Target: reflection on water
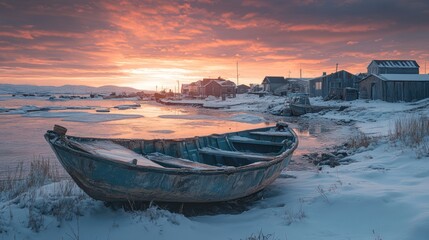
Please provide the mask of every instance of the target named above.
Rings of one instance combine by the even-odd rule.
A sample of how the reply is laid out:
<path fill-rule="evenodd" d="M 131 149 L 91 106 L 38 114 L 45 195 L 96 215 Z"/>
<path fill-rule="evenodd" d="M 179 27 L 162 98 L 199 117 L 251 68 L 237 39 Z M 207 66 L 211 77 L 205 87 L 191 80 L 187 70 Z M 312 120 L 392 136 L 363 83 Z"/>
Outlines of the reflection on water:
<path fill-rule="evenodd" d="M 288 168 L 289 169 L 296 170 L 313 169 L 315 168 L 313 164 L 308 162 L 304 155 L 317 152 L 318 153 L 325 152 L 327 148 L 334 146 L 340 145 L 346 141 L 352 132 L 352 128 L 338 125 L 333 121 L 328 119 L 320 119 L 322 118 L 314 119 L 298 118 L 299 121 L 290 124 L 299 137 L 299 146 L 295 151 L 291 163 Z"/>
<path fill-rule="evenodd" d="M 86 122 L 66 121 L 60 118 L 28 117 L 21 115 L 0 115 L 0 146 L 1 160 L 0 177 L 5 175 L 5 173 L 15 168 L 19 162 L 27 163 L 42 156 L 56 162 L 56 158 L 43 136 L 46 131 L 51 129 L 55 123 L 68 128 L 68 135 L 105 138 L 141 138 L 145 139 L 164 138 L 178 138 L 198 136 L 263 127 L 270 123 L 260 123 L 256 124 L 237 122 L 227 120 L 231 114 L 213 110 L 188 107 L 170 107 L 151 102 L 140 102 L 141 108 L 122 110 L 113 107 L 119 105 L 132 104 L 136 101 L 104 100 L 81 100 L 59 101 L 53 102 L 40 99 L 12 99 L 0 101 L 0 107 L 9 108 L 19 108 L 25 105 L 34 105 L 39 107 L 54 106 L 90 106 L 95 108 L 93 109 L 66 110 L 70 112 L 85 112 L 93 114 L 138 114 L 144 117 L 103 122 Z M 111 113 L 96 113 L 94 109 L 98 107 L 111 107 Z M 190 117 L 182 118 L 173 118 L 182 115 L 190 115 Z M 192 116 L 206 116 L 200 119 L 192 119 Z M 169 118 L 160 118 L 164 115 L 169 115 Z M 29 163 L 23 165 L 28 167 Z"/>
<path fill-rule="evenodd" d="M 327 123 L 319 122 L 314 122 L 304 121 L 300 123 L 297 128 L 294 129 L 297 133 L 298 134 L 301 136 L 309 137 L 315 135 L 328 132 L 332 130 L 332 127 L 327 125 Z"/>
<path fill-rule="evenodd" d="M 27 117 L 20 115 L 0 115 L 0 148 L 1 158 L 0 179 L 8 171 L 15 168 L 19 162 L 28 163 L 39 156 L 49 159 L 56 163 L 56 158 L 43 137 L 44 133 L 52 128 L 55 123 L 68 128 L 68 135 L 105 138 L 141 138 L 145 139 L 164 138 L 179 138 L 208 135 L 214 133 L 222 133 L 262 127 L 274 124 L 275 120 L 280 120 L 279 118 L 257 124 L 232 121 L 227 120 L 235 113 L 231 113 L 201 108 L 164 106 L 153 102 L 140 102 L 141 108 L 122 110 L 113 107 L 118 105 L 135 104 L 135 101 L 90 99 L 62 101 L 48 101 L 44 99 L 19 99 L 9 98 L 0 102 L 0 107 L 10 108 L 14 107 L 18 108 L 24 105 L 34 105 L 39 107 L 54 106 L 90 106 L 94 109 L 78 110 L 66 110 L 84 112 L 95 114 L 133 114 L 142 115 L 143 117 L 103 122 L 86 122 L 66 121 L 60 118 Z M 299 148 L 295 151 L 293 161 L 298 162 L 300 156 L 333 143 L 333 137 L 326 137 L 335 130 L 336 126 L 329 121 L 299 119 L 299 122 L 289 124 L 297 132 L 300 141 Z M 94 108 L 103 107 L 111 108 L 111 113 L 96 113 Z M 168 115 L 170 117 L 159 117 Z"/>

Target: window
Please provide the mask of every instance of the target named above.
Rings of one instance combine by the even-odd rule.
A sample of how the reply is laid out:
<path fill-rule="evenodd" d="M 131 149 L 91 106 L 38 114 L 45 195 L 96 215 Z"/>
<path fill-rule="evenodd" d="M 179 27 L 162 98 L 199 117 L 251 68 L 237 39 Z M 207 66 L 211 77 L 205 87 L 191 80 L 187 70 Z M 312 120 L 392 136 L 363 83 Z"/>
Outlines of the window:
<path fill-rule="evenodd" d="M 317 90 L 321 90 L 322 88 L 322 83 L 320 82 L 316 82 L 315 85 L 315 89 Z"/>

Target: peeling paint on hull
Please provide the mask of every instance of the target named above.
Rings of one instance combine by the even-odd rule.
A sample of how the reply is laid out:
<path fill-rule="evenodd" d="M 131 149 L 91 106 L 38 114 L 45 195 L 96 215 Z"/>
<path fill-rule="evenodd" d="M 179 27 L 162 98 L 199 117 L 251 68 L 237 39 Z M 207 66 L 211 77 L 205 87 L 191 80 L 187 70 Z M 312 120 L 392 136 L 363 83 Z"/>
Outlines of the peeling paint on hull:
<path fill-rule="evenodd" d="M 45 134 L 45 138 L 49 142 L 57 157 L 65 169 L 79 186 L 90 196 L 95 199 L 109 202 L 122 201 L 151 201 L 174 202 L 193 202 L 197 203 L 225 201 L 244 197 L 260 191 L 274 181 L 288 164 L 294 151 L 298 144 L 297 135 L 290 129 L 292 136 L 291 144 L 269 161 L 261 162 L 241 166 L 212 169 L 172 168 L 160 168 L 148 166 L 140 166 L 124 162 L 114 161 L 71 149 L 64 142 L 69 137 L 60 137 L 51 131 Z M 151 140 L 118 140 L 128 146 L 135 145 L 128 142 L 144 142 L 148 144 L 157 145 Z M 199 141 L 204 137 L 198 137 Z"/>

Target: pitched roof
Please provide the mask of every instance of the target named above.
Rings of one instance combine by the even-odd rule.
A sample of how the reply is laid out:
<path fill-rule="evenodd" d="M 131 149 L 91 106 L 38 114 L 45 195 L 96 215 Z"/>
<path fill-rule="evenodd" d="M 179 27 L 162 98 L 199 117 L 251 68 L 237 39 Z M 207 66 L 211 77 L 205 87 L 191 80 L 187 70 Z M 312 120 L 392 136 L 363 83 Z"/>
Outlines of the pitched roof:
<path fill-rule="evenodd" d="M 426 81 L 424 82 L 429 81 L 429 74 L 382 74 L 378 75 L 374 75 L 380 78 L 381 80 L 386 81 Z"/>
<path fill-rule="evenodd" d="M 419 68 L 419 66 L 415 60 L 373 60 L 370 64 L 370 66 L 372 62 L 375 62 L 379 67 L 394 68 Z"/>
<path fill-rule="evenodd" d="M 217 80 L 218 83 L 222 86 L 234 86 L 237 85 L 233 82 L 229 80 L 221 81 Z"/>
<path fill-rule="evenodd" d="M 264 79 L 264 80 L 267 79 L 269 83 L 285 83 L 285 81 L 284 77 L 276 76 L 266 76 Z"/>

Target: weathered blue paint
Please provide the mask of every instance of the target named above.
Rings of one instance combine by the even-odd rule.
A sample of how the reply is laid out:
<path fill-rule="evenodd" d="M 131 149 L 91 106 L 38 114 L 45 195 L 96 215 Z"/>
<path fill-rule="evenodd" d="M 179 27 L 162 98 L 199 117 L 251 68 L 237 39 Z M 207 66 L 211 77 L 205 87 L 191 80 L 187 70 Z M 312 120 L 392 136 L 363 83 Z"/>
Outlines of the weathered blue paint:
<path fill-rule="evenodd" d="M 274 131 L 274 127 L 264 128 L 225 134 L 174 140 L 156 139 L 152 140 L 106 139 L 84 138 L 60 135 L 53 131 L 49 131 L 44 135 L 60 162 L 74 180 L 87 194 L 95 199 L 105 201 L 153 201 L 176 202 L 214 202 L 231 200 L 247 196 L 261 190 L 274 181 L 288 164 L 294 151 L 298 145 L 298 139 L 295 133 L 290 129 L 286 129 L 285 133 L 278 136 L 273 135 L 255 134 L 255 132 L 263 132 Z M 219 166 L 211 168 L 188 168 L 143 166 L 113 159 L 104 158 L 69 146 L 71 141 L 83 143 L 97 140 L 108 140 L 121 145 L 137 153 L 145 155 L 157 152 L 179 159 L 188 159 L 192 161 Z M 267 161 L 251 162 L 245 157 L 233 157 L 221 155 L 213 155 L 199 154 L 199 150 L 211 147 L 218 148 L 222 150 L 246 152 L 244 156 L 262 155 L 272 157 Z M 238 136 L 249 140 L 249 145 L 228 140 L 234 136 Z"/>

